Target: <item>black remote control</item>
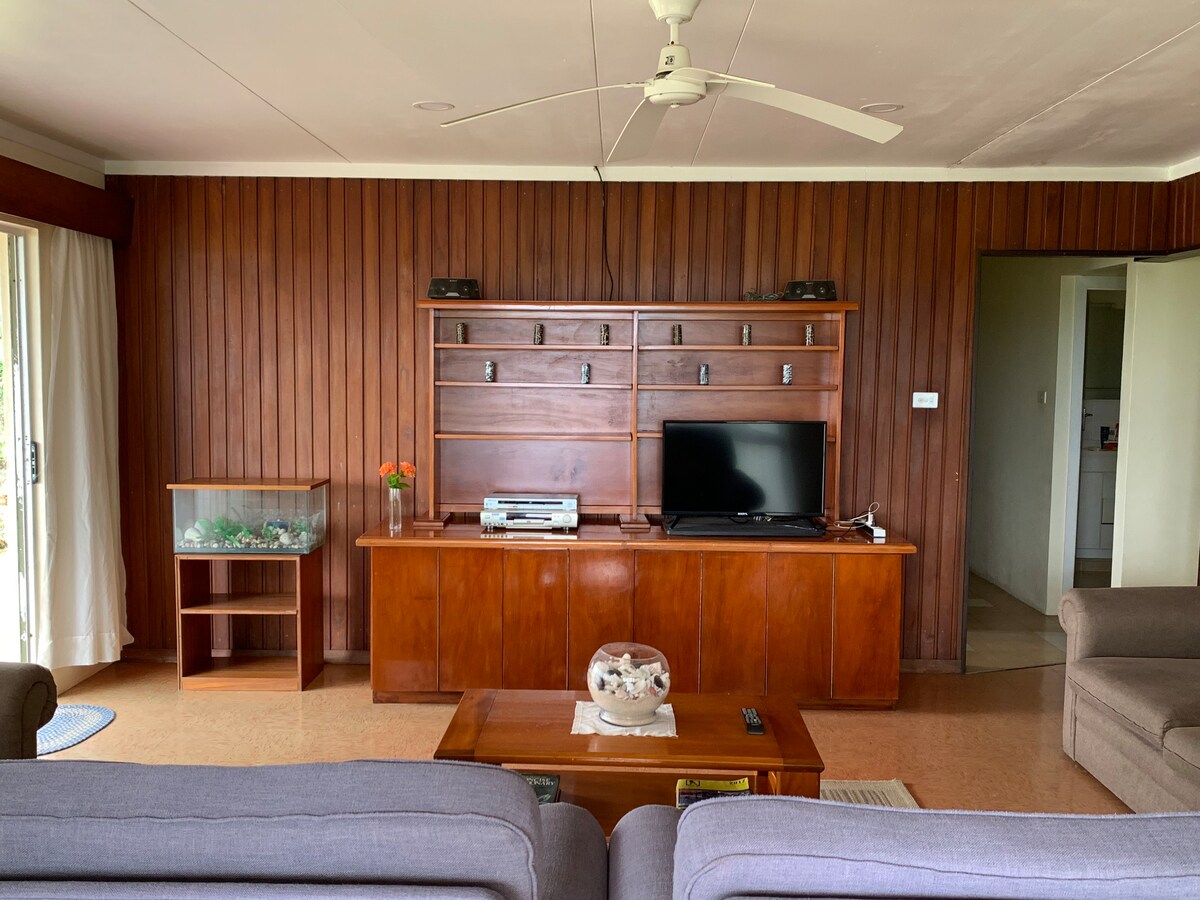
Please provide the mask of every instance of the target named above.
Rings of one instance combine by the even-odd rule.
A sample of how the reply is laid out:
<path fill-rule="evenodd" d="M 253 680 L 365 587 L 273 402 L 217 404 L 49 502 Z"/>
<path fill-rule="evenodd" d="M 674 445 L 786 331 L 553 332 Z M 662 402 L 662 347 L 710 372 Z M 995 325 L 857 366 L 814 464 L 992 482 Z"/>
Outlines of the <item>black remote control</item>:
<path fill-rule="evenodd" d="M 748 734 L 755 735 L 763 735 L 765 731 L 763 723 L 758 714 L 756 708 L 742 708 L 742 712 L 746 725 L 746 730 Z"/>

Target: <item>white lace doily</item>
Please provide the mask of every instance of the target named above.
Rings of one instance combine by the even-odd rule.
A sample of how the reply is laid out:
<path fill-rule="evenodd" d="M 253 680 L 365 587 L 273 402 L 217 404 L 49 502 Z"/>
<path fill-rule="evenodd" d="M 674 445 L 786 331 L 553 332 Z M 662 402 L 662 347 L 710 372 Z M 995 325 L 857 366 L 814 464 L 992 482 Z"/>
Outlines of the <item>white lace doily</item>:
<path fill-rule="evenodd" d="M 657 709 L 654 721 L 646 725 L 625 727 L 609 724 L 600 718 L 600 707 L 593 701 L 577 701 L 571 734 L 621 735 L 677 737 L 675 716 L 671 704 L 665 703 Z"/>

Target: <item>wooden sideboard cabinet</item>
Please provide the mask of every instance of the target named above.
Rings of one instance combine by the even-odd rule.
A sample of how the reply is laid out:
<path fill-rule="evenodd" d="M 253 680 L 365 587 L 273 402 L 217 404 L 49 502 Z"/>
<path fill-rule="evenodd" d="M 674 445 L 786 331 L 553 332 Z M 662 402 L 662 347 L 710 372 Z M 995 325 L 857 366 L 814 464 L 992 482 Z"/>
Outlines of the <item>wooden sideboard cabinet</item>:
<path fill-rule="evenodd" d="M 916 549 L 902 540 L 873 545 L 858 535 L 791 541 L 679 538 L 660 531 L 624 535 L 616 525 L 583 525 L 574 538 L 484 537 L 476 525 L 450 525 L 442 530 L 417 530 L 391 537 L 385 524 L 364 534 L 357 543 L 370 549 L 371 564 L 371 681 L 376 702 L 446 700 L 469 688 L 585 689 L 584 674 L 592 653 L 604 642 L 632 640 L 656 646 L 671 664 L 673 689 L 684 692 L 782 694 L 810 706 L 894 707 L 898 696 L 903 557 Z"/>

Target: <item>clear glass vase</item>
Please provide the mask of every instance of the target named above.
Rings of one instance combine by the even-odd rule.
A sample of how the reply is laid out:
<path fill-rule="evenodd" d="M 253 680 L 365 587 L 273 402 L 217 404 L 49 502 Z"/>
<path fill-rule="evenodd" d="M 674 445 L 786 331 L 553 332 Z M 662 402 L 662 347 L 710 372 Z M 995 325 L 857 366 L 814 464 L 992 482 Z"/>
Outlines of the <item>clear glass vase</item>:
<path fill-rule="evenodd" d="M 413 492 L 411 487 L 407 489 L 395 488 L 388 488 L 388 512 L 389 532 L 393 535 L 403 534 L 404 529 L 404 520 L 411 517 L 408 506 L 409 502 L 408 497 Z"/>

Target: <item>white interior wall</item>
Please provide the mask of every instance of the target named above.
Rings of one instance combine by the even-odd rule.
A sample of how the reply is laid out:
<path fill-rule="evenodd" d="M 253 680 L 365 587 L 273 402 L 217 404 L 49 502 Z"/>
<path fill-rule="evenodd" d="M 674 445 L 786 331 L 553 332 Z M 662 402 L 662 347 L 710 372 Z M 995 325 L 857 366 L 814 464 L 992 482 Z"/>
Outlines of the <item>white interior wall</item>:
<path fill-rule="evenodd" d="M 1117 462 L 1116 525 L 1114 535 L 1113 586 L 1197 585 L 1197 563 L 1200 556 L 1200 352 L 1196 351 L 1200 328 L 1200 257 L 1131 264 L 1127 296 L 1124 363 L 1121 395 L 1120 450 Z"/>
<path fill-rule="evenodd" d="M 981 262 L 972 423 L 968 568 L 1039 611 L 1052 615 L 1057 598 L 1047 592 L 1055 444 L 1055 416 L 1062 279 L 1112 266 L 1113 259 L 1073 258 L 984 257 Z"/>

